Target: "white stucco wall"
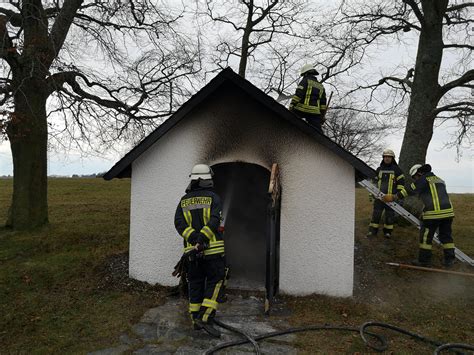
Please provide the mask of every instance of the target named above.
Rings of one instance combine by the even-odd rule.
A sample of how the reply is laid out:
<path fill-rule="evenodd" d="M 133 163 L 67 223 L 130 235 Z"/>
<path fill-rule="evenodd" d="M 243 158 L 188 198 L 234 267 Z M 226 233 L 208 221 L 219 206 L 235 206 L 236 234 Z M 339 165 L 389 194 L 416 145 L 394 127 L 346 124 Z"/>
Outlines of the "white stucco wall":
<path fill-rule="evenodd" d="M 354 221 L 355 196 L 354 170 L 349 164 L 302 132 L 280 119 L 272 117 L 270 113 L 244 95 L 236 92 L 220 92 L 209 105 L 200 107 L 186 117 L 135 161 L 132 166 L 131 224 L 130 235 L 130 276 L 140 280 L 167 285 L 175 285 L 177 281 L 171 275 L 172 269 L 182 253 L 181 240 L 175 231 L 173 221 L 175 208 L 187 185 L 189 171 L 195 163 L 205 162 L 211 165 L 222 162 L 242 161 L 261 165 L 268 168 L 275 162 L 280 165 L 283 191 L 281 211 L 280 250 L 280 291 L 290 294 L 301 295 L 316 293 L 338 296 L 351 296 L 353 287 Z"/>

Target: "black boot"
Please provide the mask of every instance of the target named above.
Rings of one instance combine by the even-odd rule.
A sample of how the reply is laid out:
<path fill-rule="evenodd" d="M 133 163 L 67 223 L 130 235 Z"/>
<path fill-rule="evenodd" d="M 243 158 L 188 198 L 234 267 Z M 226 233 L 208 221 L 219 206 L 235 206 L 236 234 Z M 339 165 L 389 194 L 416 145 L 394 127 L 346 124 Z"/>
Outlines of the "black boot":
<path fill-rule="evenodd" d="M 433 264 L 431 264 L 432 255 L 431 250 L 423 249 L 420 248 L 419 251 L 418 260 L 413 261 L 411 264 L 415 266 L 429 267 Z"/>
<path fill-rule="evenodd" d="M 451 258 L 449 259 L 444 259 L 443 264 L 444 267 L 449 268 L 453 266 L 455 262 L 455 259 Z"/>
<path fill-rule="evenodd" d="M 431 262 L 427 261 L 421 261 L 417 259 L 416 259 L 412 261 L 411 260 L 410 265 L 422 267 L 430 267 L 432 266 Z"/>
<path fill-rule="evenodd" d="M 452 266 L 454 264 L 455 260 L 455 250 L 454 248 L 450 248 L 448 249 L 444 249 L 444 260 L 443 265 L 448 268 Z"/>
<path fill-rule="evenodd" d="M 221 336 L 221 332 L 216 328 L 215 328 L 213 324 L 209 322 L 206 323 L 199 319 L 195 320 L 195 324 L 196 324 L 206 331 L 208 334 L 216 338 L 220 338 Z"/>
<path fill-rule="evenodd" d="M 379 230 L 373 227 L 369 227 L 369 230 L 367 234 L 366 233 L 366 237 L 370 238 L 373 237 L 377 236 L 378 231 Z"/>

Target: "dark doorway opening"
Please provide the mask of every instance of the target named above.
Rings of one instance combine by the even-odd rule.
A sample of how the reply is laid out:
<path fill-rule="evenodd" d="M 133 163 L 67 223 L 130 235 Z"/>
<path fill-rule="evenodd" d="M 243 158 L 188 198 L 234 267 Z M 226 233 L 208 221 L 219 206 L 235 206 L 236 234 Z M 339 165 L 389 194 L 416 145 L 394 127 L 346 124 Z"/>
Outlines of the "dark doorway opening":
<path fill-rule="evenodd" d="M 279 250 L 279 238 L 274 238 L 274 230 L 279 228 L 272 217 L 272 199 L 268 192 L 271 174 L 268 170 L 258 165 L 239 162 L 217 164 L 212 167 L 214 174 L 214 182 L 216 191 L 222 198 L 225 233 L 226 257 L 231 269 L 231 277 L 229 281 L 229 288 L 264 291 L 268 285 L 269 265 L 275 265 L 278 271 L 279 253 L 271 253 L 271 260 L 269 260 L 269 250 Z"/>

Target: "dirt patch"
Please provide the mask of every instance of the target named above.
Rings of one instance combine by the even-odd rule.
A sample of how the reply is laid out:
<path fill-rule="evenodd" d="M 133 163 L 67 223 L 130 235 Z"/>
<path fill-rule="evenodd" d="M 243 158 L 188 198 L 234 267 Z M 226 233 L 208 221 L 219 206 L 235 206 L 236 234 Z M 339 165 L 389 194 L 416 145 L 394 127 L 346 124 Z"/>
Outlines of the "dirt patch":
<path fill-rule="evenodd" d="M 95 273 L 98 277 L 97 288 L 102 289 L 114 290 L 118 291 L 134 293 L 144 293 L 155 294 L 161 296 L 171 296 L 179 293 L 179 289 L 172 287 L 166 287 L 159 285 L 152 285 L 146 282 L 133 279 L 129 277 L 129 256 L 128 252 L 124 252 L 107 257 L 104 262 L 95 269 Z"/>

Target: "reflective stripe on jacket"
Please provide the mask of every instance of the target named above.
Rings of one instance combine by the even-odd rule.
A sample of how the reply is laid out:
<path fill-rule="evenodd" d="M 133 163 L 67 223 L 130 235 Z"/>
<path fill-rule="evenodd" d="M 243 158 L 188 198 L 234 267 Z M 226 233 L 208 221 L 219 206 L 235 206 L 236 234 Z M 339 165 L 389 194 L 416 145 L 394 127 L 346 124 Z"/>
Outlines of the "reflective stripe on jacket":
<path fill-rule="evenodd" d="M 395 194 L 405 189 L 404 185 L 405 181 L 404 175 L 398 165 L 393 163 L 389 165 L 387 165 L 382 162 L 380 166 L 376 169 L 376 175 L 374 179 L 380 191 L 385 194 Z"/>
<path fill-rule="evenodd" d="M 199 188 L 189 192 L 181 198 L 180 202 L 177 207 L 175 215 L 175 225 L 177 232 L 183 237 L 184 253 L 191 250 L 195 247 L 187 241 L 191 235 L 196 232 L 201 233 L 207 240 L 208 248 L 204 250 L 204 255 L 224 254 L 224 242 L 222 233 L 218 231 L 221 219 L 222 211 L 220 197 L 215 193 L 208 189 Z"/>
<path fill-rule="evenodd" d="M 423 216 L 423 220 L 451 218 L 454 217 L 454 210 L 447 191 L 445 182 L 440 178 L 436 176 L 431 172 L 429 172 L 420 177 L 420 178 L 409 186 L 405 191 L 398 194 L 400 198 L 415 194 L 419 195 L 424 205 Z"/>
<path fill-rule="evenodd" d="M 317 79 L 314 75 L 308 74 L 303 77 L 303 78 L 299 84 L 294 95 L 293 96 L 290 104 L 289 109 L 311 114 L 319 115 L 321 112 L 326 110 L 326 96 L 324 87 Z"/>

